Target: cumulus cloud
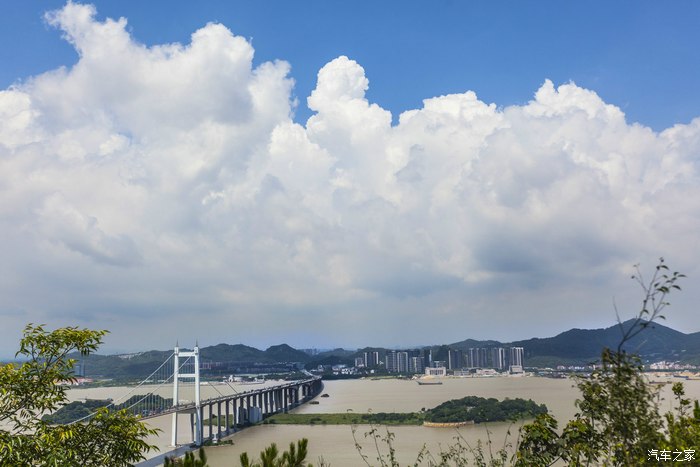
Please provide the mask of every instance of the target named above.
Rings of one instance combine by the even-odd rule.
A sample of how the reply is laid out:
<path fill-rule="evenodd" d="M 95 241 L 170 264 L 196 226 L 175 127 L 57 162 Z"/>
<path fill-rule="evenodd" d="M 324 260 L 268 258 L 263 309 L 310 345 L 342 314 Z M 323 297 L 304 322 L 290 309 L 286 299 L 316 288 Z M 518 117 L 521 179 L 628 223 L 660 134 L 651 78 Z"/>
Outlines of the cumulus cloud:
<path fill-rule="evenodd" d="M 390 345 L 478 338 L 519 338 L 588 323 L 608 324 L 612 319 L 609 303 L 628 265 L 667 254 L 671 264 L 692 275 L 698 265 L 700 119 L 659 132 L 626 121 L 623 111 L 576 84 L 545 81 L 529 103 L 503 108 L 481 101 L 473 91 L 424 99 L 422 108 L 402 112 L 394 126 L 391 113 L 366 98 L 369 81 L 361 65 L 343 55 L 324 65 L 307 103 L 314 113 L 305 124 L 294 123 L 290 65 L 281 60 L 253 66 L 253 45 L 220 24 L 208 24 L 193 33 L 189 44 L 142 45 L 129 35 L 126 19 L 97 21 L 94 7 L 71 3 L 46 17 L 80 53 L 75 66 L 48 71 L 0 93 L 0 238 L 7 253 L 0 267 L 4 300 L 0 316 L 15 333 L 28 321 L 111 327 L 114 348 L 161 347 L 199 336 L 200 342 L 239 341 L 262 345 L 284 340 L 296 345 Z M 691 311 L 680 308 L 677 324 L 691 324 Z M 435 324 L 442 334 L 425 336 L 426 324 Z M 12 352 L 10 341 L 0 351 Z"/>

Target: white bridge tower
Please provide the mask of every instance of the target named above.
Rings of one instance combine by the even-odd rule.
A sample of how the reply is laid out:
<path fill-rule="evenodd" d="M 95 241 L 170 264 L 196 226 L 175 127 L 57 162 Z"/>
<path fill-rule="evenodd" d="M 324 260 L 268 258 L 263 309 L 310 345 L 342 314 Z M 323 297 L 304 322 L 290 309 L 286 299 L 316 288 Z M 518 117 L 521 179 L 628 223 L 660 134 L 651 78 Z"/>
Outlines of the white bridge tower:
<path fill-rule="evenodd" d="M 179 383 L 180 379 L 194 379 L 195 402 L 194 425 L 194 442 L 197 446 L 201 446 L 202 442 L 201 398 L 200 397 L 199 348 L 197 344 L 192 351 L 181 351 L 176 344 L 174 351 L 173 397 L 173 404 L 177 410 L 172 415 L 172 446 L 177 447 L 177 418 L 178 414 L 177 409 L 179 405 Z M 194 358 L 194 373 L 179 373 L 180 365 L 179 357 L 185 357 Z"/>

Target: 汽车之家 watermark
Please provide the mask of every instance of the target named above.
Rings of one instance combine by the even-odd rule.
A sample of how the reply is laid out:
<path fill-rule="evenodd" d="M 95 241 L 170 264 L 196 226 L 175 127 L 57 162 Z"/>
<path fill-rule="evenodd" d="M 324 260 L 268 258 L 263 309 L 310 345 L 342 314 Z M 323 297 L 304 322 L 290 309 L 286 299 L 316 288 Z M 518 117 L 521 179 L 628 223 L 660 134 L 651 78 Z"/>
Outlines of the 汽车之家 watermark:
<path fill-rule="evenodd" d="M 650 449 L 648 452 L 648 460 L 652 461 L 653 460 L 660 462 L 668 461 L 673 462 L 687 462 L 695 460 L 695 450 L 668 450 Z"/>

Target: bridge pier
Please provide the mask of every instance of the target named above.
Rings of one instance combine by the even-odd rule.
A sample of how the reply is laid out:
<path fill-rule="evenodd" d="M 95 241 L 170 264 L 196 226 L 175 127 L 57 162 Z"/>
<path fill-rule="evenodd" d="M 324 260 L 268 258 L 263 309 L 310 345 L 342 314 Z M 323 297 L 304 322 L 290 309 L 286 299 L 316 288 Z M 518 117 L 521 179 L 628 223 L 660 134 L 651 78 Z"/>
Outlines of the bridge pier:
<path fill-rule="evenodd" d="M 231 401 L 226 401 L 225 406 L 225 415 L 226 433 L 228 436 L 230 428 L 231 425 L 229 419 L 229 410 L 230 406 L 229 402 Z"/>
<path fill-rule="evenodd" d="M 238 422 L 237 421 L 237 404 L 239 400 L 240 399 L 233 399 L 232 402 L 233 418 L 232 423 L 234 431 L 236 430 Z"/>
<path fill-rule="evenodd" d="M 221 439 L 221 401 L 217 402 L 217 441 Z"/>
<path fill-rule="evenodd" d="M 264 418 L 277 413 L 285 413 L 303 403 L 309 400 L 321 391 L 322 383 L 320 379 L 308 380 L 255 390 L 251 390 L 233 395 L 210 399 L 205 401 L 200 401 L 199 380 L 198 371 L 190 374 L 180 373 L 177 378 L 195 378 L 195 400 L 186 404 L 179 403 L 178 398 L 174 397 L 172 411 L 172 444 L 177 445 L 177 427 L 179 422 L 177 414 L 188 413 L 190 425 L 191 438 L 194 445 L 199 446 L 206 440 L 219 440 L 228 435 L 239 430 L 253 421 L 258 421 L 260 416 Z M 208 430 L 205 434 L 204 421 L 208 413 Z M 186 356 L 189 352 L 178 352 L 175 356 Z M 180 396 L 179 392 L 176 387 L 173 391 L 174 396 Z M 213 417 L 217 416 L 217 426 L 215 431 Z M 198 347 L 191 354 L 198 357 Z"/>

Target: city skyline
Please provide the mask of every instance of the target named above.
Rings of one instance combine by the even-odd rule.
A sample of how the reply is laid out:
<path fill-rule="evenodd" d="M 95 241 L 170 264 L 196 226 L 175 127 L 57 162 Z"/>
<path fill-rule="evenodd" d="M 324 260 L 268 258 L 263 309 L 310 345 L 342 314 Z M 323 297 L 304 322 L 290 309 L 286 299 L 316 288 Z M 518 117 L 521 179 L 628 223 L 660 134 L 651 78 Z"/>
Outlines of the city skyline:
<path fill-rule="evenodd" d="M 0 356 L 13 356 L 26 323 L 110 329 L 101 353 L 195 343 L 244 342 L 264 347 L 285 341 L 296 348 L 427 345 L 436 341 L 455 342 L 472 335 L 505 342 L 552 335 L 570 328 L 602 328 L 637 314 L 643 291 L 630 279 L 636 263 L 648 277 L 662 255 L 670 267 L 687 275 L 673 295 L 665 324 L 685 332 L 698 331 L 695 305 L 700 298 L 700 155 L 700 59 L 697 3 L 652 4 L 609 3 L 514 5 L 396 2 L 296 6 L 174 2 L 6 2 L 0 10 L 0 246 L 0 319 L 3 323 Z"/>

